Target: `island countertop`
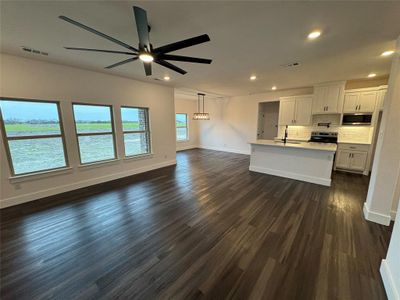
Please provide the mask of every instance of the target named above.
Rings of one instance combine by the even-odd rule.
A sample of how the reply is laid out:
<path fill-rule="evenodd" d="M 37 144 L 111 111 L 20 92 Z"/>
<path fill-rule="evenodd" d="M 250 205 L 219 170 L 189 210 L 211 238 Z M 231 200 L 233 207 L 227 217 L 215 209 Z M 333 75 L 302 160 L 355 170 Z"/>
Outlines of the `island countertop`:
<path fill-rule="evenodd" d="M 337 145 L 333 143 L 325 143 L 305 142 L 301 142 L 287 141 L 286 145 L 282 141 L 266 140 L 261 139 L 249 142 L 252 145 L 260 145 L 277 147 L 290 148 L 306 149 L 311 150 L 316 150 L 334 152 L 337 150 Z"/>

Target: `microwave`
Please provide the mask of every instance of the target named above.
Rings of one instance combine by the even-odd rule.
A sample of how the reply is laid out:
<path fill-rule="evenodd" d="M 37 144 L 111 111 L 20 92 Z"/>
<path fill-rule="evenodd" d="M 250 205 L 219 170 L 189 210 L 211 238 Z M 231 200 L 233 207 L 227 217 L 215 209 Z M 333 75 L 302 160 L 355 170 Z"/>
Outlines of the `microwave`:
<path fill-rule="evenodd" d="M 342 125 L 371 125 L 372 115 L 372 113 L 349 113 L 347 114 L 343 114 L 342 121 Z"/>

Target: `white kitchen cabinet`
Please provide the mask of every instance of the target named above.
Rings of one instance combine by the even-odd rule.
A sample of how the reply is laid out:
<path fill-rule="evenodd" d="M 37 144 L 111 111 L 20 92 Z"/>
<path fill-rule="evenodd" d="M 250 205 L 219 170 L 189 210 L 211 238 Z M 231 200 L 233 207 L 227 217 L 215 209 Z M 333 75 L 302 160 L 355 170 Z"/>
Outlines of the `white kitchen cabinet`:
<path fill-rule="evenodd" d="M 376 106 L 378 110 L 382 111 L 383 110 L 384 102 L 386 95 L 387 91 L 387 87 L 385 86 L 381 86 L 383 87 L 380 87 L 377 93 L 377 102 Z"/>
<path fill-rule="evenodd" d="M 375 106 L 377 99 L 377 95 L 378 95 L 377 91 L 367 91 L 363 92 L 345 92 L 343 111 L 345 113 L 373 112 L 375 110 Z"/>
<path fill-rule="evenodd" d="M 279 113 L 279 125 L 292 125 L 294 120 L 296 102 L 294 97 L 292 98 L 288 98 L 282 99 L 280 100 Z"/>
<path fill-rule="evenodd" d="M 350 162 L 351 152 L 347 150 L 338 150 L 336 154 L 336 168 L 339 168 L 348 169 L 350 165 Z"/>
<path fill-rule="evenodd" d="M 342 109 L 344 93 L 344 88 L 345 84 L 343 81 L 338 83 L 330 83 L 318 85 L 314 86 L 314 95 L 312 111 L 313 114 L 324 114 L 341 113 Z"/>
<path fill-rule="evenodd" d="M 279 125 L 301 125 L 303 126 L 311 124 L 312 102 L 313 100 L 312 96 L 307 95 L 307 96 L 284 97 L 280 99 L 279 120 Z"/>
<path fill-rule="evenodd" d="M 340 169 L 357 172 L 357 173 L 365 171 L 368 154 L 369 145 L 349 144 L 339 144 L 338 149 L 336 154 L 335 165 L 335 169 Z"/>
<path fill-rule="evenodd" d="M 350 167 L 349 169 L 357 171 L 364 171 L 366 165 L 367 157 L 368 152 L 352 152 L 351 155 L 350 163 Z"/>

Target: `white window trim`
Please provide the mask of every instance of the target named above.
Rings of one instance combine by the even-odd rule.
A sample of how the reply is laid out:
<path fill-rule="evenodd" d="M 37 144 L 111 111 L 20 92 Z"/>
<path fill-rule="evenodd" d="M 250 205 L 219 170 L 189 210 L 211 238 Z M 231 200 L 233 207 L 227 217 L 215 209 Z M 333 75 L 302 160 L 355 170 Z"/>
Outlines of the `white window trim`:
<path fill-rule="evenodd" d="M 123 125 L 122 116 L 122 112 L 121 115 L 121 123 L 122 135 L 124 150 L 124 160 L 139 159 L 150 156 L 154 155 L 153 151 L 151 135 L 150 120 L 150 110 L 148 107 L 144 107 L 130 106 L 122 105 L 120 108 L 121 112 L 123 108 L 132 109 L 144 109 L 146 112 L 146 129 L 144 130 L 124 130 Z M 125 140 L 125 134 L 131 134 L 134 133 L 147 133 L 148 143 L 147 147 L 148 145 L 149 152 L 147 153 L 143 153 L 132 155 L 126 155 Z"/>
<path fill-rule="evenodd" d="M 21 136 L 8 137 L 6 131 L 5 125 L 2 114 L 0 114 L 0 124 L 3 134 L 3 138 L 6 150 L 6 154 L 11 174 L 10 181 L 15 181 L 22 178 L 32 178 L 32 176 L 40 175 L 49 173 L 49 172 L 53 173 L 59 171 L 64 171 L 70 168 L 67 152 L 66 144 L 65 139 L 65 133 L 63 125 L 60 102 L 58 101 L 44 100 L 34 99 L 20 98 L 4 97 L 0 97 L 0 100 L 9 101 L 29 102 L 44 103 L 51 103 L 56 105 L 57 109 L 58 118 L 60 129 L 60 133 L 58 134 L 39 135 Z M 61 138 L 62 143 L 65 166 L 60 167 L 41 170 L 17 174 L 15 172 L 11 153 L 9 144 L 9 140 L 28 140 L 30 139 L 35 140 L 44 138 Z"/>
<path fill-rule="evenodd" d="M 175 127 L 175 131 L 177 131 L 176 129 L 181 128 L 186 128 L 186 133 L 187 131 L 186 138 L 187 139 L 184 139 L 178 140 L 177 134 L 176 137 L 176 142 L 178 143 L 182 143 L 190 141 L 189 128 L 189 124 L 188 119 L 189 121 L 188 115 L 190 114 L 186 113 L 175 113 Z M 179 115 L 177 114 L 182 114 L 186 115 L 186 126 L 176 126 L 176 115 Z"/>

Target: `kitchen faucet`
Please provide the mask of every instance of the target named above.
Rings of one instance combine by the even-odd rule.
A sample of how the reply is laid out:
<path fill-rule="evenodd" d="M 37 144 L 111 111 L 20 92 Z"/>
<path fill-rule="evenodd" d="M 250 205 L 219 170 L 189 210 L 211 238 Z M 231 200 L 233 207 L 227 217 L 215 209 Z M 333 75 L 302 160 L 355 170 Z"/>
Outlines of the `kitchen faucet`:
<path fill-rule="evenodd" d="M 286 144 L 288 135 L 288 125 L 286 125 L 285 129 L 284 138 L 282 140 L 284 144 Z"/>

